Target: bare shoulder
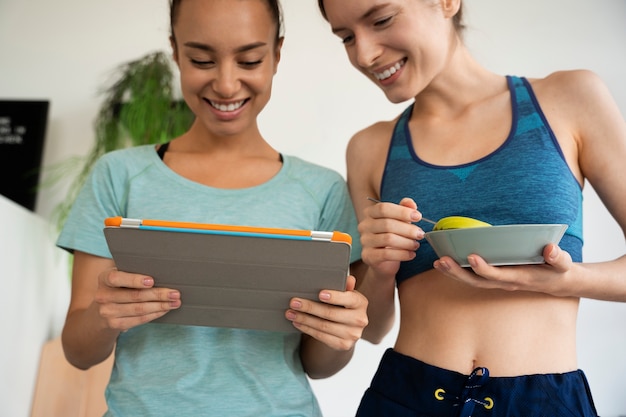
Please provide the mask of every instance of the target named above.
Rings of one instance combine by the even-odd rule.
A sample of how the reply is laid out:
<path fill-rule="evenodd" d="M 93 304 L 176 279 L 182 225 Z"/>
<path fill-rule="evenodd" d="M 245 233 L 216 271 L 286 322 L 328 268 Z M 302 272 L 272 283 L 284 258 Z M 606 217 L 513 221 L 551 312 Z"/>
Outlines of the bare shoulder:
<path fill-rule="evenodd" d="M 563 89 L 573 89 L 582 83 L 587 87 L 596 83 L 603 84 L 601 79 L 594 71 L 583 69 L 577 70 L 566 70 L 553 72 L 543 78 L 533 78 L 529 79 L 533 85 L 537 84 L 545 88 L 548 87 Z"/>
<path fill-rule="evenodd" d="M 358 214 L 362 204 L 367 196 L 375 197 L 379 195 L 380 186 L 393 130 L 398 118 L 393 120 L 377 122 L 357 132 L 349 141 L 346 154 L 348 186 Z"/>
<path fill-rule="evenodd" d="M 388 149 L 394 127 L 398 118 L 388 121 L 379 121 L 359 131 L 353 135 L 348 144 L 347 152 L 348 158 L 355 157 L 362 159 L 376 158 L 381 156 L 380 151 Z M 386 156 L 386 152 L 381 155 Z"/>
<path fill-rule="evenodd" d="M 569 70 L 553 72 L 544 78 L 532 79 L 528 79 L 540 100 L 547 100 L 549 103 L 569 106 L 573 109 L 580 109 L 581 100 L 588 103 L 600 103 L 608 98 L 609 92 L 603 80 L 595 73 L 589 70 Z"/>
<path fill-rule="evenodd" d="M 615 100 L 603 80 L 594 72 L 587 70 L 571 70 L 555 72 L 542 79 L 535 79 L 529 80 L 543 110 L 554 129 L 561 132 L 568 131 L 580 144 L 586 139 L 597 135 L 598 129 L 604 125 L 603 129 L 609 126 L 621 127 L 623 120 Z"/>

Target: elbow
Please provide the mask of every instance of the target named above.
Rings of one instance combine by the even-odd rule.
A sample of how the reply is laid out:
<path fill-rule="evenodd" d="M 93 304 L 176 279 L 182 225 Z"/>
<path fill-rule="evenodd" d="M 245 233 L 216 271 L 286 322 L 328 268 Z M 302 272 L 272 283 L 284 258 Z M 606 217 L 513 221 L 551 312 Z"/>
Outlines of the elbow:
<path fill-rule="evenodd" d="M 310 379 L 314 380 L 318 380 L 328 378 L 336 374 L 346 366 L 349 362 L 352 357 L 352 351 L 348 356 L 339 361 L 325 364 L 318 364 L 318 366 L 312 367 L 305 367 L 305 372 Z"/>
<path fill-rule="evenodd" d="M 319 380 L 327 378 L 332 376 L 336 374 L 338 371 L 334 371 L 332 372 L 323 373 L 319 372 L 315 373 L 308 372 L 307 375 L 310 379 L 315 380 Z"/>
<path fill-rule="evenodd" d="M 95 365 L 95 363 L 79 351 L 80 352 L 75 352 L 70 349 L 64 344 L 63 347 L 63 353 L 65 358 L 67 362 L 75 368 L 85 371 Z"/>
<path fill-rule="evenodd" d="M 103 362 L 113 354 L 114 347 L 111 349 L 104 348 L 101 350 L 95 351 L 87 346 L 80 345 L 75 345 L 62 339 L 62 346 L 63 354 L 67 362 L 75 368 L 85 371 Z"/>
<path fill-rule="evenodd" d="M 372 344 L 377 345 L 381 343 L 389 333 L 392 329 L 394 324 L 394 320 L 392 319 L 383 326 L 378 327 L 369 325 L 365 328 L 363 332 L 362 339 Z"/>
<path fill-rule="evenodd" d="M 377 345 L 381 343 L 384 338 L 384 335 L 371 335 L 364 334 L 363 339 L 372 344 Z"/>
<path fill-rule="evenodd" d="M 108 359 L 110 355 L 104 358 L 90 356 L 80 355 L 73 355 L 64 350 L 65 357 L 68 363 L 79 370 L 85 371 L 88 370 L 94 366 L 98 365 Z"/>
<path fill-rule="evenodd" d="M 67 352 L 67 350 L 64 350 L 64 354 L 65 358 L 69 364 L 78 369 L 83 371 L 87 370 L 93 366 L 93 364 L 78 357 Z"/>
<path fill-rule="evenodd" d="M 367 329 L 366 329 L 363 334 L 363 335 L 362 339 L 372 344 L 376 345 L 380 344 L 388 333 L 388 330 L 384 331 L 373 331 L 373 328 L 371 331 L 367 331 Z"/>

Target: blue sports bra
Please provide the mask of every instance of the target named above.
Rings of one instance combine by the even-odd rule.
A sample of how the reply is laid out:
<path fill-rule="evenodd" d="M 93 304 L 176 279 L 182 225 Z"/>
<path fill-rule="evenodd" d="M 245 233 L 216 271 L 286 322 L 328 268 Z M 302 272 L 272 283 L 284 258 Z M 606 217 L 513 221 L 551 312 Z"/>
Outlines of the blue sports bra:
<path fill-rule="evenodd" d="M 430 164 L 420 159 L 415 153 L 408 125 L 413 105 L 409 106 L 401 115 L 394 129 L 381 184 L 381 199 L 398 203 L 404 197 L 412 197 L 429 218 L 435 219 L 455 215 L 473 217 L 495 225 L 538 223 L 561 223 L 570 225 L 558 246 L 569 252 L 575 262 L 582 261 L 582 189 L 566 162 L 561 149 L 538 103 L 530 85 L 525 78 L 507 76 L 513 114 L 511 130 L 505 142 L 494 152 L 474 162 L 456 166 L 439 166 Z M 407 279 L 432 268 L 437 255 L 425 239 L 420 242 L 416 258 L 407 262 L 402 262 L 396 278 L 398 284 Z M 432 230 L 432 225 L 420 221 L 419 226 L 426 231 Z"/>

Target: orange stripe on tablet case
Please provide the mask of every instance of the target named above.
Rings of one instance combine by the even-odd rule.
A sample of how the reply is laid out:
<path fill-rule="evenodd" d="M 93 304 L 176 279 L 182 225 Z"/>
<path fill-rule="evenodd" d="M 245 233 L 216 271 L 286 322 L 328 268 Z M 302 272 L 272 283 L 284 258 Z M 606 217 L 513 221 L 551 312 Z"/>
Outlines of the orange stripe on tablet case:
<path fill-rule="evenodd" d="M 339 242 L 343 242 L 347 243 L 351 245 L 352 243 L 352 239 L 351 235 L 342 232 L 334 231 L 332 237 L 332 241 Z"/>
<path fill-rule="evenodd" d="M 248 226 L 200 223 L 171 221 L 148 219 L 141 219 L 139 224 L 145 226 L 198 229 L 203 230 L 214 230 L 235 232 L 256 233 L 270 234 L 292 236 L 311 237 L 313 232 L 309 230 L 286 229 L 280 228 L 271 228 Z M 337 231 L 333 231 L 331 241 L 338 242 L 352 243 L 352 238 L 349 234 Z M 105 218 L 105 226 L 114 227 L 122 227 L 124 218 L 120 216 Z"/>

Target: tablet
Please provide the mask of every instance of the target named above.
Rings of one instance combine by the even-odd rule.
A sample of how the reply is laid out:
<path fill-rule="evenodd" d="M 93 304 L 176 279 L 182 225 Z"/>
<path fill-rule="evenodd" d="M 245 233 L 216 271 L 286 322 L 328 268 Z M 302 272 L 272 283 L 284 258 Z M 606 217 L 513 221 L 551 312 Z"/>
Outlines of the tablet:
<path fill-rule="evenodd" d="M 146 219 L 134 219 L 112 217 L 105 220 L 104 234 L 110 251 L 119 270 L 153 276 L 156 286 L 180 290 L 182 303 L 180 308 L 169 312 L 153 322 L 163 323 L 237 328 L 289 332 L 298 331 L 284 316 L 292 296 L 316 300 L 321 289 L 345 290 L 350 261 L 351 235 L 338 231 L 329 232 L 230 225 L 207 224 Z"/>

